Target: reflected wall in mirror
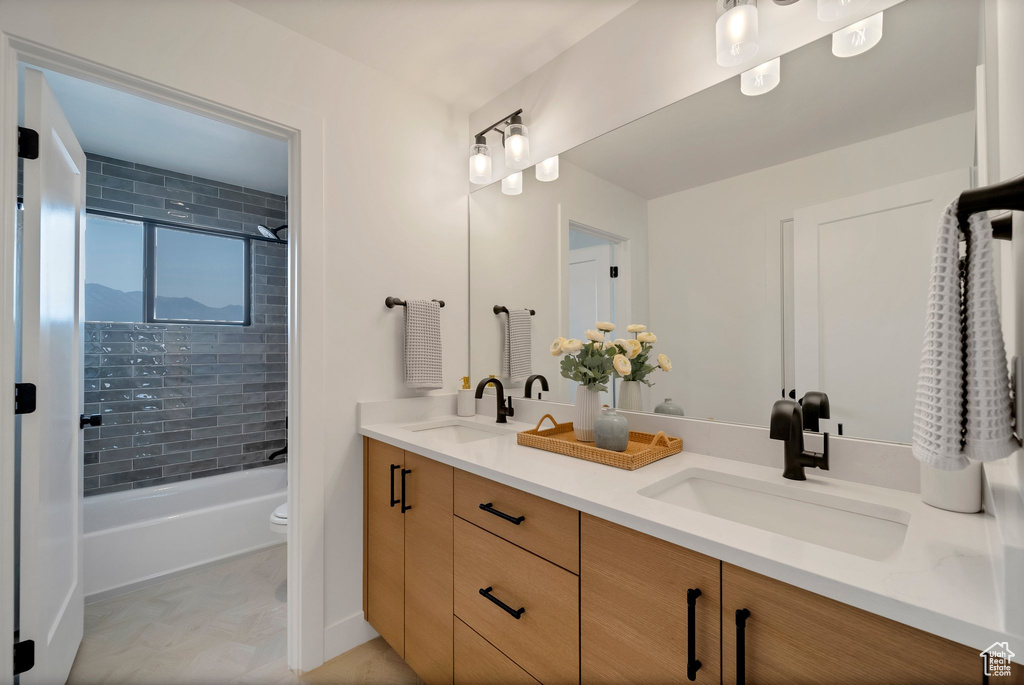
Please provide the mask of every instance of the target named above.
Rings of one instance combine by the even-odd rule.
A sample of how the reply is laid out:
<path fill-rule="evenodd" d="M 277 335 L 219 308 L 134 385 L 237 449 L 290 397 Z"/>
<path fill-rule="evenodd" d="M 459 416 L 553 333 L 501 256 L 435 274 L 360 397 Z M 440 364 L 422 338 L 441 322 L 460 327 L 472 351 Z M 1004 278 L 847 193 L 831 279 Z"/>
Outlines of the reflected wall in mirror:
<path fill-rule="evenodd" d="M 765 426 L 776 398 L 821 390 L 830 397 L 831 419 L 822 421 L 820 430 L 879 440 L 909 442 L 934 240 L 941 212 L 961 191 L 974 185 L 979 2 L 943 2 L 941 12 L 924 0 L 910 0 L 885 11 L 885 38 L 869 52 L 845 60 L 832 55 L 830 36 L 781 57 L 781 84 L 763 96 L 743 96 L 737 76 L 560 155 L 560 178 L 542 183 L 527 169 L 522 195 L 505 196 L 496 183 L 470 194 L 471 373 L 475 379 L 500 372 L 506 317 L 492 314 L 493 305 L 532 309 L 532 373 L 542 373 L 552 384 L 544 399 L 571 402 L 576 384 L 560 377 L 559 360 L 547 347 L 556 336 L 580 338 L 599 320 L 612 321 L 623 338 L 627 324 L 642 323 L 659 337 L 653 353 L 666 353 L 674 365 L 670 372 L 654 371 L 642 393 L 647 412 L 670 398 L 690 417 Z M 622 405 L 621 380 L 615 381 L 602 401 Z"/>

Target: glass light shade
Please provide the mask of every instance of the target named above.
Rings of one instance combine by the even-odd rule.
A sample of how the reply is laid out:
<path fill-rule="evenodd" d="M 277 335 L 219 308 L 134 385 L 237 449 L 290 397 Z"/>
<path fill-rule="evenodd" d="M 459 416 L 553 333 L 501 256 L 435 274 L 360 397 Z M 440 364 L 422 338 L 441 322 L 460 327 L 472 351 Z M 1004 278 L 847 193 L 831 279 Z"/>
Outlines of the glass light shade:
<path fill-rule="evenodd" d="M 559 158 L 557 155 L 544 160 L 535 166 L 536 180 L 546 182 L 557 180 L 559 174 Z"/>
<path fill-rule="evenodd" d="M 817 18 L 822 21 L 833 21 L 846 18 L 865 5 L 867 0 L 817 0 Z"/>
<path fill-rule="evenodd" d="M 879 43 L 883 34 L 883 12 L 879 13 L 851 25 L 832 34 L 832 51 L 835 56 L 843 58 L 859 55 L 869 50 Z"/>
<path fill-rule="evenodd" d="M 780 83 L 780 58 L 778 57 L 741 74 L 741 92 L 745 95 L 754 96 L 766 93 L 775 88 Z"/>
<path fill-rule="evenodd" d="M 508 195 L 518 195 L 522 193 L 523 187 L 523 173 L 520 171 L 502 179 L 502 193 Z"/>
<path fill-rule="evenodd" d="M 510 123 L 504 132 L 505 164 L 510 169 L 521 170 L 527 168 L 530 164 L 529 156 L 530 152 L 527 126 L 520 123 Z"/>
<path fill-rule="evenodd" d="M 737 4 L 722 14 L 716 22 L 716 39 L 717 63 L 722 66 L 736 66 L 754 57 L 758 51 L 758 12 L 755 4 Z"/>
<path fill-rule="evenodd" d="M 471 146 L 469 161 L 469 172 L 470 182 L 476 184 L 486 184 L 491 182 L 492 178 L 492 161 L 489 155 L 488 146 L 485 144 L 475 144 Z"/>

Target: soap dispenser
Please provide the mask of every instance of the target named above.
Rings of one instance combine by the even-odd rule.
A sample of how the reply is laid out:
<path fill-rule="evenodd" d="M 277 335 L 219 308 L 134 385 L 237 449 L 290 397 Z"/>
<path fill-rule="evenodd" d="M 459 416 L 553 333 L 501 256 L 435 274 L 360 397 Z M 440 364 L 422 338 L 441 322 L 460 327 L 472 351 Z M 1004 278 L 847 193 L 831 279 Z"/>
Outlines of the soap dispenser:
<path fill-rule="evenodd" d="M 461 417 L 470 417 L 475 415 L 475 397 L 470 385 L 470 377 L 465 375 L 462 379 L 462 388 L 458 390 L 457 397 L 457 414 Z"/>

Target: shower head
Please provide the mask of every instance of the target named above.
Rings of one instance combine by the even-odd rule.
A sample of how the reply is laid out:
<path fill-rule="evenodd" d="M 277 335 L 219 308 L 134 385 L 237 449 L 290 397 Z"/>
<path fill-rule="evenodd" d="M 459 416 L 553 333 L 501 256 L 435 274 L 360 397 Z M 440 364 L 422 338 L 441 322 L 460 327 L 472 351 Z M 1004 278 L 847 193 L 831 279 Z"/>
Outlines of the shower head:
<path fill-rule="evenodd" d="M 260 233 L 265 237 L 283 241 L 283 239 L 279 235 L 280 232 L 287 229 L 288 225 L 284 224 L 276 228 L 272 229 L 264 225 L 258 225 L 257 227 Z"/>

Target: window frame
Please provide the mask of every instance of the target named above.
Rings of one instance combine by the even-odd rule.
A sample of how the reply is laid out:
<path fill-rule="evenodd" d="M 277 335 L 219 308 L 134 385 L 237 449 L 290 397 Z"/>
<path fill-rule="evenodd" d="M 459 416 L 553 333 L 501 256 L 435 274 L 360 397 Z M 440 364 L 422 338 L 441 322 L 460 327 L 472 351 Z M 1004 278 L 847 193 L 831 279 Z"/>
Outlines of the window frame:
<path fill-rule="evenodd" d="M 210 229 L 160 220 L 101 210 L 87 209 L 85 214 L 131 221 L 141 224 L 143 231 L 143 321 L 126 323 L 236 326 L 245 327 L 252 325 L 252 298 L 253 294 L 252 263 L 252 240 L 259 240 L 269 242 L 278 242 L 235 232 Z M 244 312 L 243 321 L 224 321 L 200 319 L 182 319 L 160 318 L 155 316 L 156 284 L 156 230 L 161 227 L 215 237 L 235 239 L 242 242 L 244 271 L 243 306 Z"/>

